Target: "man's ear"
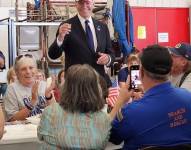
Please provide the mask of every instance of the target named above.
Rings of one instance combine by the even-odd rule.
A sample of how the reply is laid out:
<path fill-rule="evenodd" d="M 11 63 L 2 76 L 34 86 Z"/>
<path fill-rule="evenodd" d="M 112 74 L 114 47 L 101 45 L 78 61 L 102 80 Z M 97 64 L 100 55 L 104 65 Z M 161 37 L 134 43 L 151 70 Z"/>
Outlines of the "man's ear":
<path fill-rule="evenodd" d="M 185 58 L 182 58 L 182 61 L 181 61 L 184 67 L 188 62 Z"/>

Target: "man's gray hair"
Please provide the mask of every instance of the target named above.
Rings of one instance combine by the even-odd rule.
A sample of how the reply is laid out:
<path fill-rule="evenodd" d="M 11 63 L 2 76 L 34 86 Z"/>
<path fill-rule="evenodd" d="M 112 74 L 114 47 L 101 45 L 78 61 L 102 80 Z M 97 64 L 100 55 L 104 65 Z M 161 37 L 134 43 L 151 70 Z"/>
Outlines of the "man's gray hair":
<path fill-rule="evenodd" d="M 160 74 L 152 73 L 143 68 L 144 71 L 146 75 L 152 79 L 162 81 L 167 81 L 169 78 L 169 74 L 162 75 Z"/>

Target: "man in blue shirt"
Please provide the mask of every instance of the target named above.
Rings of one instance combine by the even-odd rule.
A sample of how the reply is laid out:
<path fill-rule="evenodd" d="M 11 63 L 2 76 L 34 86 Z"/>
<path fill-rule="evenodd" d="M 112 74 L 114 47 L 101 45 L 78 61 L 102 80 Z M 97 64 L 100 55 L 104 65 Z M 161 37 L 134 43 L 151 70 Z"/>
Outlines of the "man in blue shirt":
<path fill-rule="evenodd" d="M 184 89 L 176 88 L 172 86 L 168 79 L 172 64 L 172 60 L 170 55 L 167 49 L 163 47 L 157 45 L 153 45 L 148 47 L 144 49 L 140 58 L 141 60 L 141 64 L 140 73 L 142 82 L 145 92 L 144 96 L 138 101 L 135 101 L 127 105 L 120 111 L 115 119 L 112 123 L 112 125 L 110 141 L 116 144 L 118 144 L 124 141 L 124 145 L 123 149 L 128 150 L 134 150 L 145 147 L 150 146 L 171 146 L 191 143 L 191 93 Z M 121 90 L 122 92 L 119 97 L 120 99 L 127 98 L 128 90 Z"/>

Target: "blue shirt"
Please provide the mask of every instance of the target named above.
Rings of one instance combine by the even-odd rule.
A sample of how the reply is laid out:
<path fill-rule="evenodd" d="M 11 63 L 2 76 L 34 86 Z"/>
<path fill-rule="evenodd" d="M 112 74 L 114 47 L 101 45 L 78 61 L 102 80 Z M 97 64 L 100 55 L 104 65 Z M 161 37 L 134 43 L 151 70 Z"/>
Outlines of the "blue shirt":
<path fill-rule="evenodd" d="M 128 75 L 128 67 L 124 67 L 126 68 L 122 68 L 118 73 L 118 82 L 126 82 Z"/>
<path fill-rule="evenodd" d="M 113 121 L 112 126 L 110 141 L 116 144 L 121 143 L 119 142 L 124 141 L 124 145 L 123 149 L 128 150 L 134 150 L 138 148 L 149 146 L 170 146 L 182 144 L 191 143 L 191 93 L 184 89 L 178 88 L 173 87 L 169 82 L 165 82 L 152 88 L 146 92 L 143 98 L 128 105 L 124 107 L 121 111 L 121 118 L 117 118 Z"/>

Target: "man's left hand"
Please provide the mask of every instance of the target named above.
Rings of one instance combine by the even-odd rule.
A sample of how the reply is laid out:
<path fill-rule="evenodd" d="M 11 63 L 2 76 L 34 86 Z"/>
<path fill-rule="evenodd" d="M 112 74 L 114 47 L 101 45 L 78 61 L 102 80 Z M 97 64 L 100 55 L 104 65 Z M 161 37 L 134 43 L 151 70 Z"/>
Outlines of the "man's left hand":
<path fill-rule="evenodd" d="M 102 53 L 98 52 L 100 53 L 98 53 L 99 57 L 97 61 L 97 64 L 102 65 L 107 65 L 109 62 L 110 57 L 109 59 L 110 56 L 108 54 Z"/>

